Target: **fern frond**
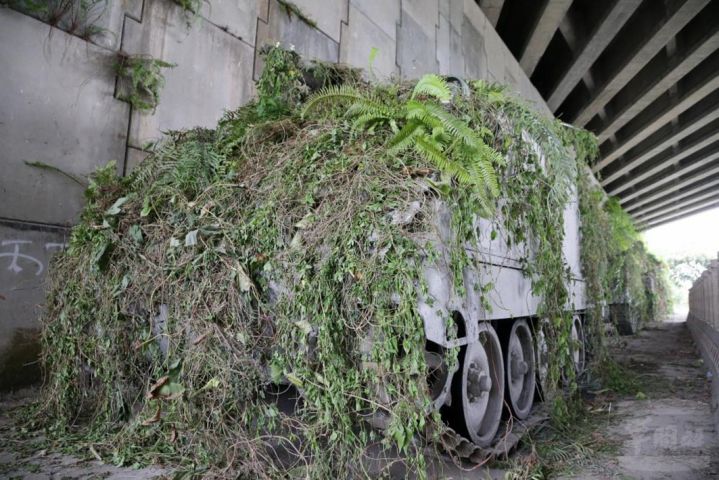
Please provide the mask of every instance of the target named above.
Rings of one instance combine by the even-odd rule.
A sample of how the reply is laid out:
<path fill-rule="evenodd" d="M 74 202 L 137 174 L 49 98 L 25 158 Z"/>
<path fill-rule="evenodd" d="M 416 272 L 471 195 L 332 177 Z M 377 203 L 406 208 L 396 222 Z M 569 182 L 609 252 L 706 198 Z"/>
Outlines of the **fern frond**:
<path fill-rule="evenodd" d="M 446 102 L 450 101 L 452 96 L 451 91 L 445 80 L 435 74 L 427 74 L 420 78 L 420 79 L 414 88 L 411 97 L 413 99 L 419 95 L 426 95 L 431 96 L 441 101 Z"/>
<path fill-rule="evenodd" d="M 372 96 L 362 97 L 356 99 L 349 107 L 345 114 L 348 117 L 352 117 L 364 115 L 370 115 L 386 119 L 396 118 L 399 114 L 397 110 L 384 104 L 378 99 Z"/>
<path fill-rule="evenodd" d="M 431 130 L 437 127 L 443 127 L 442 122 L 433 115 L 428 108 L 428 104 L 426 103 L 415 100 L 409 100 L 404 106 L 404 116 L 409 119 L 413 119 L 421 121 L 430 130 Z"/>
<path fill-rule="evenodd" d="M 357 102 L 366 99 L 359 90 L 351 86 L 342 84 L 344 85 L 338 85 L 326 87 L 318 91 L 309 98 L 305 104 L 301 114 L 303 118 L 310 112 L 321 106 L 330 104 L 332 106 L 349 102 Z"/>
<path fill-rule="evenodd" d="M 370 113 L 360 114 L 362 115 L 355 116 L 354 120 L 352 124 L 352 128 L 356 129 L 360 129 L 370 124 L 375 124 L 384 121 L 388 120 L 385 116 L 378 116 Z"/>
<path fill-rule="evenodd" d="M 487 190 L 493 197 L 497 197 L 499 194 L 499 185 L 496 172 L 490 161 L 485 159 L 480 156 L 476 156 L 471 164 L 471 170 L 475 179 L 475 183 L 481 182 L 481 186 L 487 189 Z"/>
<path fill-rule="evenodd" d="M 421 127 L 421 123 L 414 120 L 409 120 L 400 130 L 400 131 L 391 138 L 388 143 L 389 148 L 388 153 L 398 153 L 412 146 L 416 142 L 415 135 L 423 133 L 424 129 Z"/>
<path fill-rule="evenodd" d="M 479 186 L 486 189 L 493 198 L 499 196 L 499 183 L 494 165 L 499 165 L 501 161 L 501 155 L 489 146 L 483 145 L 481 149 L 464 148 L 461 154 L 467 167 L 473 174 L 474 183 Z"/>
<path fill-rule="evenodd" d="M 477 204 L 477 210 L 480 216 L 491 217 L 492 213 L 495 209 L 494 197 L 490 194 L 484 189 L 479 188 L 474 190 L 474 197 Z"/>
<path fill-rule="evenodd" d="M 471 183 L 472 176 L 462 164 L 449 158 L 441 149 L 439 144 L 425 134 L 421 135 L 417 135 L 415 140 L 414 147 L 418 152 L 437 167 L 441 171 L 456 178 L 460 183 Z"/>
<path fill-rule="evenodd" d="M 156 149 L 153 155 L 139 165 L 132 173 L 132 188 L 138 190 L 150 184 L 171 171 L 176 170 L 178 163 L 178 156 L 176 147 L 174 142 L 167 142 Z"/>
<path fill-rule="evenodd" d="M 477 148 L 484 143 L 474 130 L 470 128 L 467 123 L 453 115 L 440 106 L 434 104 L 428 103 L 424 105 L 427 112 L 437 119 L 450 134 L 456 137 L 461 138 L 464 143 L 472 147 Z"/>

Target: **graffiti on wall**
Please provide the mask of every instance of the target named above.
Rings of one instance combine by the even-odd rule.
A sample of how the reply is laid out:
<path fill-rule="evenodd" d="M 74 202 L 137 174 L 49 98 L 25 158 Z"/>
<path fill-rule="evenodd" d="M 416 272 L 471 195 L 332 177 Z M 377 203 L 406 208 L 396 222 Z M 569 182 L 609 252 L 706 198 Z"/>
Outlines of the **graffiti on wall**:
<path fill-rule="evenodd" d="M 8 263 L 6 269 L 18 275 L 26 269 L 33 269 L 35 276 L 40 276 L 46 268 L 43 261 L 27 253 L 26 249 L 33 245 L 34 242 L 30 240 L 17 239 L 15 240 L 4 240 L 0 242 L 0 259 L 5 258 Z M 50 242 L 44 242 L 44 252 L 51 253 L 67 248 L 68 244 L 64 243 Z"/>

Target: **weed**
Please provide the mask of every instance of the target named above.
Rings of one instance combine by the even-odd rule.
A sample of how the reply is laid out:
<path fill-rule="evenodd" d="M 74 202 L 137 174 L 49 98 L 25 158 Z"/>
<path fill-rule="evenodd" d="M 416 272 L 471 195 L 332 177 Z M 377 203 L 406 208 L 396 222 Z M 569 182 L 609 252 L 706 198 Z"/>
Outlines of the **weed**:
<path fill-rule="evenodd" d="M 4 3 L 12 8 L 37 18 L 44 22 L 87 40 L 91 39 L 104 31 L 97 24 L 105 12 L 108 0 L 4 0 L 0 3 Z"/>
<path fill-rule="evenodd" d="M 208 0 L 171 0 L 179 6 L 186 12 L 194 16 L 195 15 L 199 14 L 201 8 L 204 1 Z"/>
<path fill-rule="evenodd" d="M 135 108 L 142 111 L 151 111 L 158 105 L 160 92 L 166 82 L 161 69 L 174 67 L 175 65 L 162 60 L 142 55 L 128 55 L 120 52 L 115 68 L 122 83 L 118 98 L 128 102 Z"/>
<path fill-rule="evenodd" d="M 599 373 L 599 377 L 602 387 L 608 389 L 617 394 L 625 396 L 635 396 L 641 393 L 644 388 L 643 383 L 640 376 L 632 370 L 624 366 L 611 358 L 605 358 L 602 362 L 595 370 Z"/>
<path fill-rule="evenodd" d="M 599 432 L 614 421 L 608 410 L 601 403 L 597 409 L 592 405 L 580 407 L 574 410 L 568 422 L 551 421 L 549 426 L 535 433 L 528 438 L 523 449 L 503 466 L 507 469 L 506 479 L 544 479 L 560 477 L 569 477 L 588 465 L 600 465 L 598 458 L 609 458 L 617 452 L 619 445 L 617 441 Z"/>
<path fill-rule="evenodd" d="M 314 28 L 318 28 L 316 22 L 302 11 L 297 5 L 290 1 L 286 0 L 278 0 L 278 2 L 282 8 L 290 18 L 294 15 L 309 26 Z"/>

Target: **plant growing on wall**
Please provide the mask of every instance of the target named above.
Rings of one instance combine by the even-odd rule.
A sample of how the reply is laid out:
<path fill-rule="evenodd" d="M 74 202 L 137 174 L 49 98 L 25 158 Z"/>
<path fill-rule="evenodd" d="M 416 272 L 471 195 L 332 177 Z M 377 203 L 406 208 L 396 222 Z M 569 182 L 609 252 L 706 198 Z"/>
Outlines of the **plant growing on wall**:
<path fill-rule="evenodd" d="M 261 48 L 260 53 L 264 60 L 264 71 L 257 83 L 258 97 L 257 110 L 259 115 L 265 118 L 276 118 L 285 115 L 296 109 L 307 90 L 303 82 L 303 73 L 300 67 L 300 57 L 293 49 L 287 50 L 280 48 L 279 42 L 273 47 L 268 45 Z"/>
<path fill-rule="evenodd" d="M 294 3 L 288 0 L 277 0 L 281 7 L 289 17 L 295 16 L 302 21 L 311 27 L 316 28 L 317 26 L 315 21 L 307 15 Z"/>
<path fill-rule="evenodd" d="M 186 12 L 192 15 L 198 15 L 202 6 L 203 2 L 209 3 L 208 0 L 171 0 L 179 6 Z"/>
<path fill-rule="evenodd" d="M 115 68 L 120 81 L 118 98 L 128 102 L 135 108 L 141 111 L 150 111 L 156 108 L 159 102 L 160 91 L 164 87 L 165 79 L 161 70 L 174 67 L 174 64 L 145 55 L 129 55 L 120 53 Z"/>
<path fill-rule="evenodd" d="M 1 0 L 0 4 L 5 4 L 14 9 L 32 16 L 52 26 L 59 28 L 88 41 L 104 30 L 97 25 L 106 10 L 108 0 Z"/>

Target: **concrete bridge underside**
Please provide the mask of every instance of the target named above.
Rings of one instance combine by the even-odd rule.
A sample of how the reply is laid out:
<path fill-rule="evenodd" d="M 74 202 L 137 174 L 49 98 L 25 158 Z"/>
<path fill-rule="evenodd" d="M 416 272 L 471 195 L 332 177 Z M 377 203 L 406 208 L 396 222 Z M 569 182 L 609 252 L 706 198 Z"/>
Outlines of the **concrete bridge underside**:
<path fill-rule="evenodd" d="M 622 205 L 643 228 L 652 227 L 719 206 L 719 0 L 541 0 L 533 2 L 522 0 L 476 0 L 557 118 L 592 130 L 599 137 L 601 156 L 593 168 L 608 193 L 619 198 Z"/>

